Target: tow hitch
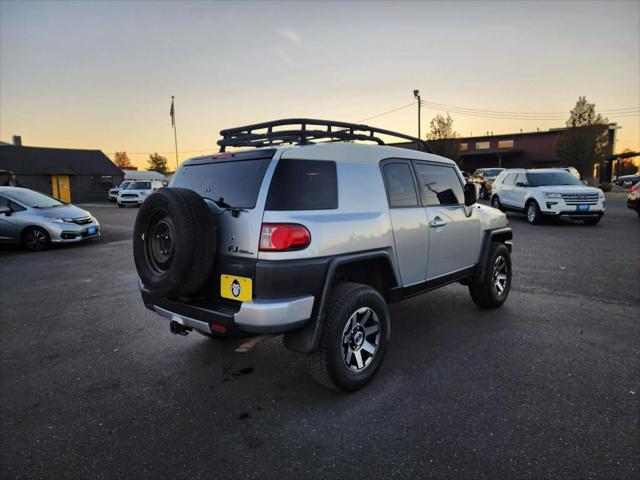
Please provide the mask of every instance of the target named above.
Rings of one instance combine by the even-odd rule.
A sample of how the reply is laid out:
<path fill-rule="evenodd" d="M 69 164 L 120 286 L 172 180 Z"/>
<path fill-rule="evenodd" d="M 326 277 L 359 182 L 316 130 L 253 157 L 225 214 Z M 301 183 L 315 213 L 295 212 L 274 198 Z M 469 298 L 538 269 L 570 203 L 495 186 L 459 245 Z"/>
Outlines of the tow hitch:
<path fill-rule="evenodd" d="M 188 335 L 189 332 L 193 330 L 192 328 L 188 327 L 186 327 L 175 321 L 171 321 L 170 324 L 170 330 L 172 334 L 175 334 L 184 336 Z"/>

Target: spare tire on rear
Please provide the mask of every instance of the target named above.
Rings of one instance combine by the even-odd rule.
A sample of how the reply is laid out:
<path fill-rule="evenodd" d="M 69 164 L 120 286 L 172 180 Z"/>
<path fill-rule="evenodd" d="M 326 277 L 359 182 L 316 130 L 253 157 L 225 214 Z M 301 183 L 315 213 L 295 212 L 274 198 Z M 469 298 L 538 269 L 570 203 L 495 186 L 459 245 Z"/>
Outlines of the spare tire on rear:
<path fill-rule="evenodd" d="M 216 247 L 216 234 L 212 214 L 203 198 L 194 191 L 181 188 L 162 188 L 149 196 L 142 205 L 137 216 L 134 229 L 133 250 L 135 263 L 138 274 L 145 287 L 155 295 L 173 297 L 189 296 L 198 292 L 211 275 Z"/>

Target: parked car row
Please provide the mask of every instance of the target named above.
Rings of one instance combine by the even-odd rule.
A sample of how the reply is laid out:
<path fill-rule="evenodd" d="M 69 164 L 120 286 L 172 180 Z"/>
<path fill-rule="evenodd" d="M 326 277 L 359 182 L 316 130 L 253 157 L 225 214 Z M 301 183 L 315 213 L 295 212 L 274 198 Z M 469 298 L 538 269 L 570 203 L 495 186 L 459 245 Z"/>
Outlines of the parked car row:
<path fill-rule="evenodd" d="M 622 187 L 627 188 L 631 187 L 640 181 L 640 175 L 634 174 L 636 175 L 628 175 L 620 176 L 615 178 L 614 183 Z"/>

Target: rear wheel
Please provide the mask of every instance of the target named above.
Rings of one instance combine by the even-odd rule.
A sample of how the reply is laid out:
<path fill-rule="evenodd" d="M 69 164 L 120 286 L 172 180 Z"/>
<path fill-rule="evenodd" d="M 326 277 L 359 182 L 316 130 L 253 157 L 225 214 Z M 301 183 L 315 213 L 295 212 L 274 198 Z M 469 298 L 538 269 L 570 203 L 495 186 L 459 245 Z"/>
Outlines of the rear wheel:
<path fill-rule="evenodd" d="M 389 334 L 389 312 L 384 298 L 374 289 L 365 285 L 354 283 L 342 283 L 334 287 L 327 308 L 328 314 L 322 329 L 319 350 L 307 356 L 307 365 L 311 374 L 319 383 L 328 388 L 340 391 L 353 391 L 362 387 L 375 376 L 384 358 Z"/>
<path fill-rule="evenodd" d="M 24 231 L 22 236 L 23 244 L 26 248 L 32 251 L 40 251 L 45 250 L 49 246 L 50 242 L 50 237 L 48 233 L 43 229 L 39 227 L 29 227 Z"/>
<path fill-rule="evenodd" d="M 469 285 L 469 292 L 474 302 L 479 306 L 483 308 L 496 308 L 502 305 L 506 299 L 509 293 L 512 279 L 510 254 L 507 247 L 501 243 L 493 242 L 487 261 L 484 277 L 480 282 Z"/>

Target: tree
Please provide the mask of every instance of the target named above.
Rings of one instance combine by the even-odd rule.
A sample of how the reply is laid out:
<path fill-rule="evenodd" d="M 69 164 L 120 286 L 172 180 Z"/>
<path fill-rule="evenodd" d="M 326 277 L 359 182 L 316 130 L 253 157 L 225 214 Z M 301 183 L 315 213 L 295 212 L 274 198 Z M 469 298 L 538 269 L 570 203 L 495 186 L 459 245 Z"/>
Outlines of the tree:
<path fill-rule="evenodd" d="M 430 130 L 427 134 L 427 139 L 432 150 L 435 154 L 455 160 L 457 160 L 459 153 L 459 134 L 453 129 L 453 120 L 447 112 L 447 117 L 438 114 L 430 121 Z"/>
<path fill-rule="evenodd" d="M 557 156 L 563 166 L 575 166 L 583 177 L 590 177 L 594 165 L 604 163 L 606 158 L 608 143 L 608 119 L 595 112 L 595 104 L 589 103 L 585 97 L 579 97 L 566 123 L 567 128 L 558 139 L 557 146 Z"/>
<path fill-rule="evenodd" d="M 149 154 L 148 167 L 148 171 L 155 171 L 164 175 L 166 175 L 168 169 L 167 164 L 168 166 L 168 161 L 166 157 L 162 156 L 157 153 Z"/>
<path fill-rule="evenodd" d="M 122 151 L 124 152 L 115 152 L 114 157 L 114 162 L 119 168 L 124 169 L 131 168 L 132 166 L 131 162 L 126 152 Z"/>

